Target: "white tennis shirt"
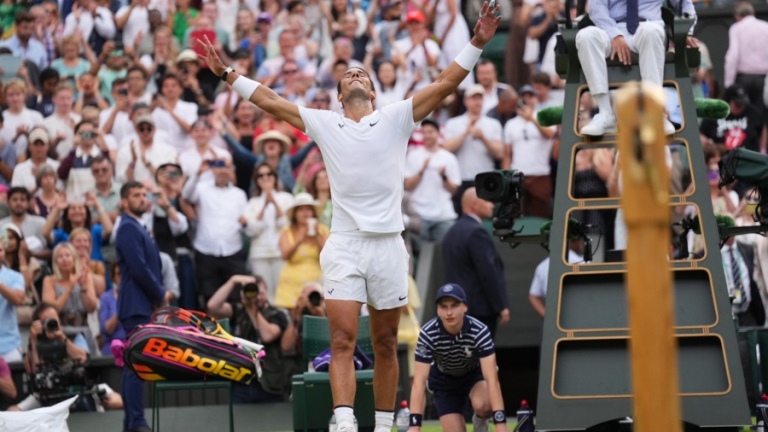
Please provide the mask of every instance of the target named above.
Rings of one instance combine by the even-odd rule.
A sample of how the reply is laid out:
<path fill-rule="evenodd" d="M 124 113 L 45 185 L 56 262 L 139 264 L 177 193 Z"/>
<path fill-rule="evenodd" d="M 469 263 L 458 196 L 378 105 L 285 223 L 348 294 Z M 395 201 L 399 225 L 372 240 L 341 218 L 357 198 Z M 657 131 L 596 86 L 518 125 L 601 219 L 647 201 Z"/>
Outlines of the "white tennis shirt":
<path fill-rule="evenodd" d="M 361 119 L 359 123 L 332 111 L 311 109 L 299 106 L 299 111 L 306 128 L 306 132 L 320 147 L 328 174 L 332 196 L 332 232 L 344 232 L 357 231 L 375 233 L 398 233 L 404 230 L 401 208 L 404 186 L 404 172 L 408 139 L 418 124 L 413 121 L 413 111 L 412 98 L 383 107 Z"/>

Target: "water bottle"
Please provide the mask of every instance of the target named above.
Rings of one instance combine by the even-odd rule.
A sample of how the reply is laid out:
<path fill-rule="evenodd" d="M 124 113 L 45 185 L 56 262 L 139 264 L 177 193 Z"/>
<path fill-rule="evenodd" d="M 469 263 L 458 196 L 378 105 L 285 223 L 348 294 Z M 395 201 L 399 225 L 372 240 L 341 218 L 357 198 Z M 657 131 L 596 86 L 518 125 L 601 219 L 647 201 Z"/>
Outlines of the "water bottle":
<path fill-rule="evenodd" d="M 520 407 L 517 411 L 517 424 L 516 431 L 521 432 L 535 432 L 534 421 L 533 423 L 534 415 L 533 410 L 529 406 L 527 400 L 522 400 Z"/>
<path fill-rule="evenodd" d="M 768 396 L 763 393 L 760 399 L 756 405 L 756 417 L 757 423 L 756 432 L 766 432 L 766 424 L 768 424 Z"/>
<path fill-rule="evenodd" d="M 410 411 L 408 407 L 408 401 L 404 400 L 400 402 L 401 409 L 397 413 L 395 420 L 396 428 L 398 432 L 407 432 L 409 428 L 410 424 Z"/>

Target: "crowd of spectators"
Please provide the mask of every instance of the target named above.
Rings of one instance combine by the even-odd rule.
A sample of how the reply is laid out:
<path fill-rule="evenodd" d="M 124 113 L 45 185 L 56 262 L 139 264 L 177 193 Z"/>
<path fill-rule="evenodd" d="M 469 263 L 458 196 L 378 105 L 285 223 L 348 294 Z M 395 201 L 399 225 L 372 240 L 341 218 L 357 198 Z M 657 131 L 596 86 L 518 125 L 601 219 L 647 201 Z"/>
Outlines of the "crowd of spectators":
<path fill-rule="evenodd" d="M 88 327 L 95 355 L 109 353 L 109 342 L 125 336 L 115 316 L 120 276 L 115 263 L 114 237 L 120 223 L 120 184 L 137 180 L 147 187 L 150 202 L 142 220 L 160 248 L 168 303 L 234 319 L 240 329 L 243 317 L 267 319 L 273 327 L 267 332 L 255 325 L 242 331 L 282 351 L 287 365 L 300 349 L 297 336 L 302 313 L 325 314 L 311 296 L 322 292 L 319 256 L 331 229 L 332 195 L 321 152 L 302 131 L 242 100 L 198 59 L 198 41 L 208 37 L 224 60 L 240 74 L 255 78 L 298 105 L 342 112 L 335 83 L 350 66 L 366 67 L 376 85 L 376 108 L 404 99 L 433 80 L 471 37 L 459 0 L 315 0 L 281 2 L 274 0 L 47 0 L 1 2 L 0 81 L 0 249 L 6 257 L 0 273 L 0 359 L 19 362 L 25 351 L 17 328 L 31 325 L 31 310 L 43 302 L 53 305 L 65 326 Z M 531 71 L 531 82 L 516 89 L 498 80 L 497 66 L 486 58 L 412 136 L 406 166 L 404 214 L 409 242 L 416 258 L 423 242 L 440 242 L 461 212 L 460 198 L 479 172 L 503 167 L 525 172 L 525 215 L 550 218 L 559 145 L 559 128 L 539 125 L 536 111 L 563 103 L 565 81 L 555 72 L 553 51 L 558 21 L 566 13 L 560 0 L 526 1 L 521 13 L 529 26 L 525 60 Z M 753 62 L 740 66 L 737 46 L 728 54 L 725 98 L 732 107 L 728 119 L 701 123 L 702 140 L 715 159 L 721 150 L 740 146 L 766 152 L 765 106 L 754 76 L 768 72 L 768 64 Z M 573 192 L 576 197 L 605 197 L 618 194 L 614 151 L 603 149 L 579 151 L 576 158 Z M 586 211 L 578 216 L 604 236 L 603 250 L 615 248 L 613 215 Z M 743 217 L 749 194 L 738 189 L 731 194 L 713 190 L 716 208 Z M 719 96 L 706 47 L 702 47 L 702 66 L 694 75 L 698 95 Z M 763 24 L 746 3 L 736 7 L 737 26 Z M 588 122 L 596 108 L 586 92 L 579 102 L 579 122 Z M 246 299 L 234 286 L 258 284 L 257 294 Z M 282 380 L 266 393 L 282 395 L 286 390 Z M 244 391 L 243 400 L 261 397 Z"/>

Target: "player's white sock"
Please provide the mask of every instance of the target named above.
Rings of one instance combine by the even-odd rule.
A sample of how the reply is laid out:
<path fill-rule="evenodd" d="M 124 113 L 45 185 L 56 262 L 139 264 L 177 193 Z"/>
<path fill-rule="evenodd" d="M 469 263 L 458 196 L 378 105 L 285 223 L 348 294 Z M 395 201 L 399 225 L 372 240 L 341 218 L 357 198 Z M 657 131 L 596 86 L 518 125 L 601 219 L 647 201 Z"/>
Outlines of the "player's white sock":
<path fill-rule="evenodd" d="M 597 104 L 599 109 L 599 112 L 608 115 L 614 115 L 612 104 L 611 106 L 610 94 L 606 93 L 604 94 L 594 94 L 593 97 Z"/>
<path fill-rule="evenodd" d="M 394 411 L 387 411 L 375 410 L 375 427 L 374 432 L 391 432 L 394 422 Z"/>
<path fill-rule="evenodd" d="M 345 423 L 354 424 L 355 419 L 354 418 L 353 408 L 348 406 L 338 406 L 334 408 L 334 412 L 337 424 L 338 425 Z"/>

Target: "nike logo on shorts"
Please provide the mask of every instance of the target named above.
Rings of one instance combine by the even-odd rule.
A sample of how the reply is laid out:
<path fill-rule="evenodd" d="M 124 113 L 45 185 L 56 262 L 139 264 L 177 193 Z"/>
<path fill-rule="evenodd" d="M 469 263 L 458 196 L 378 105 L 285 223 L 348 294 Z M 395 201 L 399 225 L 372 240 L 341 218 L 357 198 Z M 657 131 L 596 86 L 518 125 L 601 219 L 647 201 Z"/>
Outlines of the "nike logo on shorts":
<path fill-rule="evenodd" d="M 406 296 L 398 297 L 398 300 L 401 301 L 405 300 L 407 298 L 407 294 Z"/>

